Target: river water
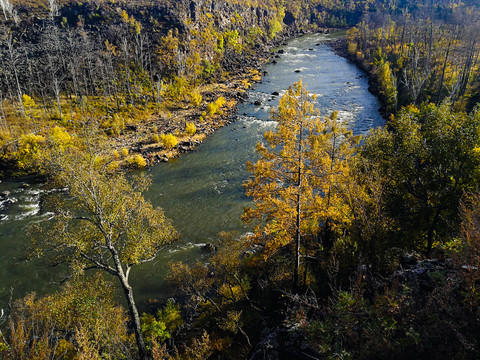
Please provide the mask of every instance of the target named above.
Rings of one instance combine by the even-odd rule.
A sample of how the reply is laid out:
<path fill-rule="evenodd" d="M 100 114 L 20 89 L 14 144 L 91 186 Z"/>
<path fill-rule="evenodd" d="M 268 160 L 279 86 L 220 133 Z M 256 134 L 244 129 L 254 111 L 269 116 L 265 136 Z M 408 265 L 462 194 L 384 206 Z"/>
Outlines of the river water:
<path fill-rule="evenodd" d="M 325 116 L 335 110 L 339 110 L 339 118 L 345 121 L 355 134 L 365 134 L 373 127 L 381 126 L 384 122 L 378 112 L 379 104 L 376 98 L 368 92 L 368 84 L 365 75 L 353 65 L 335 54 L 326 43 L 332 39 L 331 35 L 315 34 L 292 40 L 283 47 L 276 64 L 268 64 L 264 68 L 268 75 L 250 90 L 248 100 L 238 107 L 237 118 L 234 123 L 219 130 L 192 152 L 148 170 L 153 178 L 153 185 L 145 195 L 154 205 L 164 208 L 166 215 L 172 219 L 175 227 L 181 233 L 181 240 L 160 254 L 155 261 L 132 270 L 132 282 L 139 303 L 150 298 L 163 298 L 168 295 L 164 279 L 169 261 L 193 262 L 203 257 L 201 248 L 204 244 L 217 242 L 219 231 L 235 231 L 240 237 L 251 229 L 240 220 L 244 207 L 251 203 L 244 193 L 242 185 L 249 175 L 244 168 L 247 161 L 255 161 L 256 155 L 254 149 L 257 142 L 262 140 L 264 132 L 277 126 L 269 118 L 270 110 L 277 105 L 279 97 L 271 94 L 277 91 L 281 96 L 291 84 L 302 79 L 311 93 L 317 94 L 317 106 Z M 23 260 L 24 249 L 27 242 L 24 229 L 32 221 L 37 221 L 49 214 L 41 214 L 39 202 L 43 191 L 41 184 L 33 184 L 29 187 L 23 187 L 22 183 L 30 179 L 0 182 L 0 191 L 10 191 L 15 203 L 0 204 L 0 309 L 6 307 L 10 297 L 19 298 L 32 291 L 45 292 L 57 285 L 51 285 L 57 271 L 46 268 L 37 262 Z"/>

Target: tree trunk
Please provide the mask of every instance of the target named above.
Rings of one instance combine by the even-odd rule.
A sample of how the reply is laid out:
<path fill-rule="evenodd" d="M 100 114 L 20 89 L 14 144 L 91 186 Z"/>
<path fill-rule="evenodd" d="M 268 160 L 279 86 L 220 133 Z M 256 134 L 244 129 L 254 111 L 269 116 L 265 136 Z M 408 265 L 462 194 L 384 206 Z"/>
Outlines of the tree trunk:
<path fill-rule="evenodd" d="M 128 280 L 124 277 L 120 277 L 125 296 L 127 300 L 130 315 L 133 323 L 136 340 L 139 352 L 139 356 L 141 360 L 146 360 L 150 359 L 146 348 L 141 329 L 141 324 L 140 319 L 133 295 L 133 291 L 131 287 L 128 283 Z"/>
<path fill-rule="evenodd" d="M 109 246 L 109 249 L 113 256 L 116 271 L 116 275 L 117 275 L 121 283 L 128 305 L 129 311 L 133 324 L 139 355 L 140 360 L 149 360 L 150 358 L 147 351 L 143 337 L 141 329 L 141 324 L 140 319 L 133 295 L 133 290 L 129 284 L 128 278 L 124 271 L 122 266 L 121 261 L 116 251 L 113 246 Z"/>

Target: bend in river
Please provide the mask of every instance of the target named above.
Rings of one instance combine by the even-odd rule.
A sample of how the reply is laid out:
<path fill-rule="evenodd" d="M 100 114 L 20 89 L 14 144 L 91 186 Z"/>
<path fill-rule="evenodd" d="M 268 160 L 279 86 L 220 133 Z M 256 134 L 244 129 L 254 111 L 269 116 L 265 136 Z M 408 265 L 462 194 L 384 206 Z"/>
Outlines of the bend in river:
<path fill-rule="evenodd" d="M 245 163 L 256 159 L 255 144 L 262 140 L 264 131 L 275 127 L 275 123 L 269 120 L 270 110 L 277 105 L 279 99 L 289 86 L 300 79 L 307 84 L 310 92 L 317 94 L 317 105 L 323 115 L 327 115 L 336 109 L 340 116 L 356 134 L 365 134 L 373 127 L 383 125 L 384 121 L 378 112 L 379 104 L 377 99 L 368 92 L 368 83 L 365 74 L 346 60 L 336 55 L 326 43 L 331 38 L 327 35 L 315 34 L 291 40 L 276 60 L 276 64 L 268 64 L 264 68 L 268 75 L 250 90 L 247 102 L 238 106 L 238 118 L 234 123 L 219 130 L 194 151 L 168 163 L 155 166 L 149 170 L 153 178 L 153 185 L 145 196 L 155 205 L 164 208 L 166 215 L 172 219 L 175 227 L 182 234 L 182 239 L 159 255 L 155 261 L 137 268 L 132 273 L 132 280 L 138 301 L 161 297 L 166 294 L 164 280 L 168 261 L 193 262 L 201 256 L 201 247 L 207 243 L 216 243 L 220 231 L 235 231 L 240 235 L 249 231 L 249 227 L 240 221 L 243 208 L 251 202 L 245 195 L 242 185 L 249 175 L 246 171 Z M 11 191 L 10 199 L 16 203 L 0 202 L 0 308 L 6 308 L 11 289 L 14 298 L 19 298 L 31 291 L 46 291 L 52 272 L 36 263 L 22 261 L 26 243 L 24 227 L 30 222 L 45 216 L 40 210 L 41 184 L 25 188 L 20 180 L 0 182 L 0 191 Z"/>

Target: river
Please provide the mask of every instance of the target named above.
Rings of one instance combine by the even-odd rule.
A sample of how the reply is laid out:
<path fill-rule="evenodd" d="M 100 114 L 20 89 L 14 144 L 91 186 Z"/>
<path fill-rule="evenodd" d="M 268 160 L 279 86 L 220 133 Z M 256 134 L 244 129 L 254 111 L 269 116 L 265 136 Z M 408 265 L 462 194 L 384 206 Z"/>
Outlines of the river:
<path fill-rule="evenodd" d="M 346 60 L 336 55 L 326 43 L 334 37 L 330 35 L 316 34 L 294 39 L 280 49 L 284 51 L 275 62 L 263 67 L 267 74 L 260 83 L 254 85 L 246 102 L 238 106 L 237 121 L 217 131 L 194 151 L 167 163 L 158 165 L 148 170 L 153 178 L 153 185 L 145 195 L 154 205 L 162 207 L 181 235 L 180 241 L 160 254 L 155 261 L 132 270 L 132 281 L 138 302 L 168 296 L 164 279 L 169 261 L 193 262 L 203 257 L 201 247 L 207 243 L 216 243 L 220 231 L 235 231 L 240 237 L 251 229 L 239 220 L 244 207 L 251 203 L 245 195 L 242 185 L 249 175 L 245 169 L 245 163 L 257 159 L 254 149 L 257 142 L 261 141 L 266 130 L 275 128 L 275 123 L 269 119 L 270 110 L 278 104 L 279 97 L 271 94 L 277 91 L 281 96 L 291 84 L 301 79 L 307 84 L 310 92 L 317 94 L 317 106 L 325 116 L 335 110 L 339 110 L 339 118 L 345 121 L 355 134 L 366 134 L 371 128 L 383 125 L 384 121 L 378 112 L 379 104 L 377 99 L 368 92 L 368 83 L 364 73 Z M 49 215 L 41 213 L 39 203 L 43 191 L 41 184 L 32 184 L 28 187 L 22 186 L 23 182 L 31 182 L 31 178 L 0 182 L 0 191 L 10 191 L 14 204 L 0 204 L 0 309 L 6 307 L 10 298 L 19 298 L 32 291 L 44 293 L 57 285 L 52 285 L 56 272 L 46 268 L 36 261 L 24 261 L 24 249 L 27 243 L 24 229 L 30 223 Z"/>

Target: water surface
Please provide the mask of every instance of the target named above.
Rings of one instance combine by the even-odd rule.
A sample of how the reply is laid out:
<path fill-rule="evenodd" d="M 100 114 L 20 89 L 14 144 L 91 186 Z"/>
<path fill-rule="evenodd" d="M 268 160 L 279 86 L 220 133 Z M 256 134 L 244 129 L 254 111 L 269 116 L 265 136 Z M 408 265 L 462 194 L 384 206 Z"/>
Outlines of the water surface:
<path fill-rule="evenodd" d="M 238 107 L 238 117 L 234 123 L 219 130 L 194 151 L 168 163 L 159 165 L 149 170 L 153 178 L 153 185 L 145 195 L 154 205 L 163 207 L 166 213 L 182 236 L 181 240 L 160 254 L 154 262 L 144 265 L 132 271 L 132 281 L 137 298 L 140 302 L 147 299 L 169 296 L 164 281 L 168 261 L 192 262 L 202 258 L 201 248 L 204 244 L 217 242 L 219 231 L 234 231 L 240 236 L 250 231 L 249 226 L 242 223 L 240 219 L 244 207 L 251 203 L 245 195 L 242 185 L 249 175 L 245 169 L 245 163 L 257 159 L 254 149 L 257 142 L 262 140 L 264 132 L 275 127 L 275 123 L 269 119 L 271 108 L 278 105 L 279 96 L 271 95 L 277 91 L 281 96 L 291 84 L 301 79 L 307 84 L 310 92 L 317 94 L 317 105 L 322 114 L 328 115 L 335 110 L 339 111 L 339 116 L 357 134 L 365 134 L 373 127 L 382 125 L 383 121 L 378 111 L 379 105 L 377 99 L 368 92 L 368 84 L 364 74 L 356 67 L 334 53 L 326 43 L 332 37 L 318 34 L 295 39 L 283 47 L 276 64 L 265 65 L 264 70 L 269 74 L 249 91 L 249 99 Z M 25 188 L 19 180 L 0 183 L 0 192 L 8 190 L 17 202 L 0 207 L 0 308 L 6 307 L 12 288 L 13 298 L 23 297 L 29 291 L 47 291 L 53 272 L 34 262 L 25 262 L 22 258 L 26 242 L 24 229 L 27 224 L 45 215 L 40 211 L 39 202 L 43 190 L 40 184 Z M 255 105 L 259 100 L 262 105 Z"/>

